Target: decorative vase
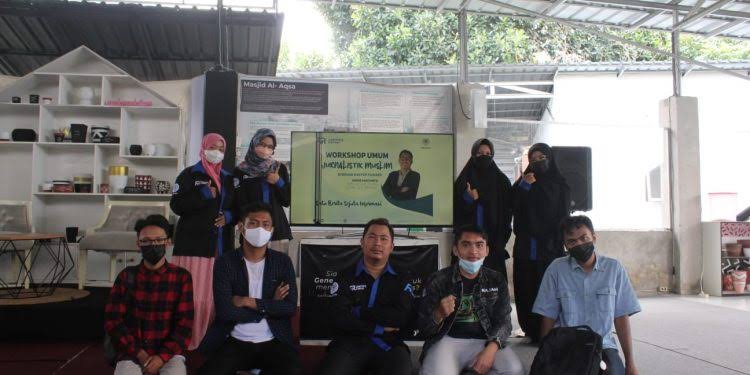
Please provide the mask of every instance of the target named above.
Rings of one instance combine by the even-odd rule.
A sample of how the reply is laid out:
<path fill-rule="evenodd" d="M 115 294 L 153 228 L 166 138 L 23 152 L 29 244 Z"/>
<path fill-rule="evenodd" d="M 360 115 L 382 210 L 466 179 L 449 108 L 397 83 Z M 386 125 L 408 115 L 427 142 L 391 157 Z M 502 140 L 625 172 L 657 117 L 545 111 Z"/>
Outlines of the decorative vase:
<path fill-rule="evenodd" d="M 124 193 L 124 190 L 127 185 L 129 168 L 126 166 L 109 166 L 109 180 L 110 192 L 120 194 Z"/>

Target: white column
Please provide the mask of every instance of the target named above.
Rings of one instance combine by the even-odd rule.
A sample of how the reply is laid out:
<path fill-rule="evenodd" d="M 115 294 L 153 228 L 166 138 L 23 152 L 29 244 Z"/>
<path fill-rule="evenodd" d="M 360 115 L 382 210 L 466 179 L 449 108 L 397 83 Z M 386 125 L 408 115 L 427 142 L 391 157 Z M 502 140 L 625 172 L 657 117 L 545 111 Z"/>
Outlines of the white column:
<path fill-rule="evenodd" d="M 668 172 L 662 176 L 670 179 L 669 201 L 671 204 L 671 226 L 673 233 L 674 290 L 681 294 L 692 294 L 698 292 L 701 272 L 702 248 L 700 167 L 698 105 L 697 98 L 673 96 L 660 102 L 661 123 L 668 133 L 666 159 L 665 165 L 669 165 Z"/>

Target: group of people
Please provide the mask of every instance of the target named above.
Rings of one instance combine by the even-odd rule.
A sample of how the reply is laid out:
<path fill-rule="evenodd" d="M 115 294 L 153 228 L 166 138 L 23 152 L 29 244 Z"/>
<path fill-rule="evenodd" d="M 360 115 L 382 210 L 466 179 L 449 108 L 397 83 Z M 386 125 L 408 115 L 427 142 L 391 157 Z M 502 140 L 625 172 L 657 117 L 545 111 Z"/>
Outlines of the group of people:
<path fill-rule="evenodd" d="M 510 297 L 505 266 L 512 219 L 515 236 L 513 280 L 519 324 L 532 341 L 538 341 L 555 326 L 589 325 L 602 336 L 610 375 L 636 374 L 630 340 L 629 316 L 641 310 L 622 264 L 594 252 L 596 237 L 592 222 L 584 216 L 568 217 L 568 190 L 547 145 L 537 143 L 529 151 L 529 167 L 513 186 L 492 160 L 493 144 L 484 138 L 473 145 L 472 156 L 456 181 L 454 244 L 452 248 L 455 263 L 433 274 L 424 284 L 422 297 L 417 304 L 408 270 L 397 269 L 389 260 L 394 247 L 394 230 L 386 218 L 373 219 L 365 225 L 361 241 L 362 257 L 353 268 L 339 271 L 328 311 L 337 330 L 318 372 L 322 374 L 412 374 L 410 352 L 400 334 L 416 311 L 419 329 L 425 340 L 421 357 L 420 374 L 522 374 L 523 366 L 507 343 L 512 330 Z M 166 261 L 165 248 L 171 244 L 170 226 L 166 218 L 155 214 L 138 222 L 135 228 L 143 258 L 141 265 L 126 268 L 115 280 L 106 309 L 105 329 L 118 353 L 115 374 L 185 374 L 185 351 L 198 349 L 207 356 L 200 374 L 234 374 L 239 370 L 258 369 L 267 374 L 300 374 L 301 364 L 293 341 L 291 320 L 297 308 L 297 283 L 291 260 L 286 254 L 272 249 L 272 241 L 292 238 L 283 206 L 289 206 L 291 181 L 285 166 L 272 157 L 277 142 L 272 131 L 261 128 L 252 139 L 245 160 L 230 174 L 221 168 L 226 142 L 219 134 L 206 134 L 201 145 L 201 160 L 178 175 L 170 205 L 179 217 L 171 262 Z M 397 183 L 408 180 L 412 155 L 402 153 L 404 174 L 393 176 Z M 625 360 L 621 361 L 612 332 L 616 327 Z M 234 232 L 240 233 L 240 247 L 235 249 Z"/>

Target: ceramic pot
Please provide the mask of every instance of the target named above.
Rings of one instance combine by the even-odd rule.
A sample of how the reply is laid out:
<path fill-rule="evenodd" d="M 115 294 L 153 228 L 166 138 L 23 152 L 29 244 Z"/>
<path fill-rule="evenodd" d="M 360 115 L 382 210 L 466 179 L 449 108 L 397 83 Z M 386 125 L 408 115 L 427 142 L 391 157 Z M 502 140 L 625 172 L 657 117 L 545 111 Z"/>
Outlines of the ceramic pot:
<path fill-rule="evenodd" d="M 143 151 L 143 149 L 141 145 L 134 144 L 129 147 L 129 149 L 130 155 L 137 156 L 141 155 Z"/>
<path fill-rule="evenodd" d="M 171 184 L 167 181 L 162 181 L 157 181 L 155 187 L 157 195 L 158 194 L 169 194 L 171 189 Z"/>
<path fill-rule="evenodd" d="M 733 243 L 731 244 L 726 244 L 727 255 L 730 257 L 739 257 L 742 251 L 742 244 Z"/>
<path fill-rule="evenodd" d="M 733 285 L 732 276 L 728 274 L 724 274 L 722 280 L 722 286 L 724 291 L 730 291 L 734 289 Z"/>
<path fill-rule="evenodd" d="M 136 175 L 135 178 L 135 186 L 141 189 L 146 193 L 150 193 L 152 189 L 152 176 L 148 175 Z"/>
<path fill-rule="evenodd" d="M 83 124 L 70 124 L 71 139 L 72 143 L 85 143 L 86 141 L 87 130 L 87 126 Z"/>
<path fill-rule="evenodd" d="M 92 126 L 91 129 L 91 133 L 90 135 L 92 144 L 93 143 L 104 143 L 104 139 L 108 136 L 110 132 L 110 128 L 107 126 Z"/>

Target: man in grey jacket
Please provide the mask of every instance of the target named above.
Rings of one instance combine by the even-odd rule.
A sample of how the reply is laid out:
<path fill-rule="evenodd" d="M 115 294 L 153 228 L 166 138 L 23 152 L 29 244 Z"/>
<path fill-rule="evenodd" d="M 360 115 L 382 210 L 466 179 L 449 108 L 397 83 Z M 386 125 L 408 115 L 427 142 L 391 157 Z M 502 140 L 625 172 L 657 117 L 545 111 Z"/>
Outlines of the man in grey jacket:
<path fill-rule="evenodd" d="M 423 350 L 420 374 L 458 374 L 466 371 L 481 374 L 523 375 L 523 367 L 518 357 L 505 343 L 512 329 L 510 300 L 506 281 L 500 273 L 481 265 L 488 254 L 487 235 L 478 226 L 469 225 L 460 228 L 455 234 L 453 253 L 460 259 L 457 264 L 443 269 L 432 275 L 426 284 L 425 295 L 420 308 L 419 319 L 420 328 L 426 339 Z"/>

